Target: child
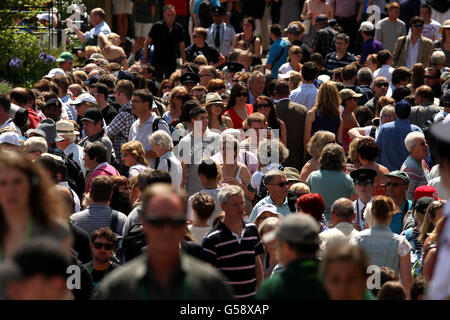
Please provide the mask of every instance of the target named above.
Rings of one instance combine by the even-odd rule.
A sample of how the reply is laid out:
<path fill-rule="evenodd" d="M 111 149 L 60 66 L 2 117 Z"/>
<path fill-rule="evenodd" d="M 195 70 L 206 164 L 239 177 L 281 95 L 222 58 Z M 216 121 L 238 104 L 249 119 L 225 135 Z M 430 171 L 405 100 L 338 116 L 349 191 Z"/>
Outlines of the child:
<path fill-rule="evenodd" d="M 194 214 L 194 221 L 188 227 L 194 239 L 197 244 L 201 244 L 203 237 L 209 232 L 211 228 L 208 224 L 208 219 L 212 216 L 215 209 L 216 208 L 214 199 L 212 197 L 205 193 L 198 192 L 192 196 L 192 207 Z"/>

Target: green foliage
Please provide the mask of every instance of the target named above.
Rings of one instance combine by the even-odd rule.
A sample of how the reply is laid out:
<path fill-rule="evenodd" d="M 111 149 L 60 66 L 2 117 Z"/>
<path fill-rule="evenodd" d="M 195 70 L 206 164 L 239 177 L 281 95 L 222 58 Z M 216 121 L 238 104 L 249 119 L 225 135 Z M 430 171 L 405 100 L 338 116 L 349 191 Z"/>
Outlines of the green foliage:
<path fill-rule="evenodd" d="M 1 81 L 0 84 L 0 94 L 10 94 L 10 92 L 11 92 L 13 88 L 12 87 L 10 83 L 9 85 L 9 83 L 5 81 Z"/>

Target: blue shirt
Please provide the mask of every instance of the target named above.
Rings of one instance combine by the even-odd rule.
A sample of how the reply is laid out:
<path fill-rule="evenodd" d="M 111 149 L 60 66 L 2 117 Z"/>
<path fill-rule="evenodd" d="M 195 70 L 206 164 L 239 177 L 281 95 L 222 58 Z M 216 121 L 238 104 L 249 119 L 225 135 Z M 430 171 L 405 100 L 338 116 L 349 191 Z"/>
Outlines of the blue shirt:
<path fill-rule="evenodd" d="M 415 131 L 423 132 L 418 126 L 411 124 L 408 119 L 397 119 L 394 121 L 381 125 L 376 141 L 380 149 L 376 162 L 388 168 L 389 171 L 399 170 L 409 154 L 405 146 L 404 141 L 408 133 Z"/>
<path fill-rule="evenodd" d="M 407 211 L 411 209 L 412 205 L 412 201 L 405 199 L 400 209 L 400 211 L 394 214 L 391 221 L 390 228 L 393 233 L 399 234 L 402 232 L 403 224 L 402 220 L 403 214 L 404 211 L 406 216 Z"/>
<path fill-rule="evenodd" d="M 281 206 L 279 206 L 275 203 L 273 201 L 269 195 L 258 202 L 253 209 L 250 216 L 248 220 L 248 222 L 253 222 L 258 214 L 258 208 L 266 204 L 272 204 L 277 208 L 277 212 L 285 216 L 291 213 L 288 203 L 287 198 Z"/>
<path fill-rule="evenodd" d="M 271 73 L 275 79 L 279 78 L 278 77 L 278 69 L 287 61 L 289 41 L 285 41 L 281 38 L 280 38 L 276 40 L 275 40 L 271 46 L 270 46 L 268 59 L 267 60 L 267 64 L 271 65 Z M 282 50 L 284 50 L 282 54 L 281 55 Z"/>
<path fill-rule="evenodd" d="M 87 40 L 92 37 L 98 36 L 102 31 L 105 36 L 106 36 L 111 33 L 110 27 L 108 25 L 105 21 L 103 21 L 90 30 L 85 33 L 85 40 Z"/>
<path fill-rule="evenodd" d="M 384 49 L 383 44 L 375 39 L 371 38 L 364 42 L 362 46 L 361 53 L 361 63 L 364 63 L 369 55 L 371 54 L 375 54 Z"/>

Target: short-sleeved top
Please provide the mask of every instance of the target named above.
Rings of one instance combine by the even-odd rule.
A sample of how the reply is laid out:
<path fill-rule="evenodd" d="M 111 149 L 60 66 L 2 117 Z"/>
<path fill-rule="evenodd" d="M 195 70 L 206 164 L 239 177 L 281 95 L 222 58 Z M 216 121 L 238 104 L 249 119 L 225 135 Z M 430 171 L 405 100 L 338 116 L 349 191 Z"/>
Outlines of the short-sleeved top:
<path fill-rule="evenodd" d="M 197 56 L 201 55 L 205 56 L 208 62 L 210 62 L 217 63 L 219 59 L 220 55 L 219 51 L 216 49 L 210 46 L 205 42 L 205 43 L 204 47 L 200 48 L 193 44 L 186 48 L 186 60 L 190 62 L 193 62 Z"/>
<path fill-rule="evenodd" d="M 364 63 L 369 55 L 378 53 L 381 50 L 383 50 L 383 44 L 375 39 L 372 38 L 365 41 L 362 46 L 361 53 L 361 63 Z"/>
<path fill-rule="evenodd" d="M 225 114 L 228 114 L 232 121 L 234 130 L 235 129 L 242 129 L 243 127 L 243 121 L 244 121 L 236 112 L 233 107 L 229 109 L 228 109 Z M 248 115 L 252 114 L 253 112 L 253 106 L 250 104 L 246 104 Z"/>
<path fill-rule="evenodd" d="M 151 7 L 152 5 L 156 5 L 156 0 L 133 0 L 134 4 L 135 12 L 135 22 L 144 23 L 150 23 L 153 21 L 152 18 Z M 166 3 L 168 2 L 167 0 Z"/>
<path fill-rule="evenodd" d="M 103 33 L 105 36 L 111 33 L 111 30 L 107 23 L 104 21 L 103 21 L 96 26 L 88 31 L 84 34 L 85 38 L 85 40 L 88 40 L 89 38 L 96 37 L 100 34 L 98 33 Z"/>
<path fill-rule="evenodd" d="M 278 71 L 281 66 L 287 61 L 288 53 L 290 44 L 289 41 L 279 38 L 274 41 L 269 50 L 269 55 L 266 63 L 271 65 L 271 73 L 274 79 L 278 79 Z"/>
<path fill-rule="evenodd" d="M 170 65 L 176 65 L 177 52 L 179 51 L 179 44 L 184 41 L 184 33 L 183 28 L 180 24 L 176 23 L 173 24 L 172 31 L 169 31 L 168 25 L 164 21 L 160 21 L 155 23 L 150 31 L 149 36 L 152 40 L 152 44 L 154 45 L 154 49 L 153 64 Z"/>
<path fill-rule="evenodd" d="M 333 70 L 337 68 L 344 67 L 353 62 L 357 61 L 356 57 L 348 52 L 340 59 L 339 60 L 336 56 L 336 52 L 331 52 L 326 55 L 324 62 L 324 67 L 329 70 Z"/>
<path fill-rule="evenodd" d="M 243 226 L 243 233 L 238 237 L 223 223 L 219 221 L 204 238 L 202 243 L 205 259 L 222 272 L 228 279 L 227 283 L 233 287 L 235 292 L 234 298 L 243 299 L 253 297 L 256 293 L 256 281 L 255 258 L 263 252 L 263 248 L 256 225 L 242 222 Z"/>

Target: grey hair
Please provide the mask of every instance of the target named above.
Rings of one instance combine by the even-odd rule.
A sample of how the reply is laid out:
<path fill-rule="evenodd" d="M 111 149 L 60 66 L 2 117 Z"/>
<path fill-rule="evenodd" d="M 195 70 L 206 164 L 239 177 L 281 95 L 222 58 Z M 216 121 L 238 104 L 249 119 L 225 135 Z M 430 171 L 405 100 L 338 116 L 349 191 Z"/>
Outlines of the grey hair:
<path fill-rule="evenodd" d="M 274 178 L 279 176 L 281 177 L 285 177 L 285 175 L 283 171 L 276 169 L 272 170 L 271 170 L 264 175 L 263 182 L 265 186 L 269 185 L 274 179 Z"/>
<path fill-rule="evenodd" d="M 346 219 L 352 219 L 355 212 L 354 208 L 353 203 L 352 201 L 346 198 L 340 198 L 335 201 L 331 207 L 331 210 L 334 215 L 339 218 Z"/>
<path fill-rule="evenodd" d="M 444 52 L 440 50 L 436 51 L 434 51 L 431 56 L 430 64 L 433 65 L 438 65 L 445 64 L 446 60 L 446 57 Z"/>
<path fill-rule="evenodd" d="M 265 77 L 263 73 L 259 71 L 255 71 L 251 73 L 249 79 L 248 78 L 248 83 L 252 83 L 256 78 L 261 77 Z"/>
<path fill-rule="evenodd" d="M 155 132 L 148 138 L 150 143 L 150 144 L 154 144 L 159 146 L 165 150 L 169 151 L 173 149 L 173 143 L 172 139 L 168 133 L 162 130 L 159 130 Z"/>
<path fill-rule="evenodd" d="M 373 75 L 371 69 L 367 67 L 362 67 L 357 73 L 357 80 L 364 83 L 371 83 L 372 81 L 372 77 Z"/>
<path fill-rule="evenodd" d="M 48 145 L 46 141 L 43 137 L 38 137 L 34 136 L 36 137 L 31 137 L 27 139 L 24 143 L 25 148 L 26 147 L 29 146 L 29 150 L 30 152 L 34 152 L 38 151 L 42 153 L 41 154 L 47 153 L 48 149 Z"/>
<path fill-rule="evenodd" d="M 380 119 L 385 113 L 389 112 L 394 113 L 395 118 L 396 117 L 395 112 L 395 107 L 392 105 L 387 105 L 383 107 L 380 112 Z"/>
<path fill-rule="evenodd" d="M 424 134 L 422 132 L 414 131 L 415 132 L 410 132 L 406 137 L 404 142 L 405 144 L 405 146 L 408 152 L 411 152 L 411 150 L 416 144 L 416 139 L 419 138 L 425 138 Z"/>
<path fill-rule="evenodd" d="M 241 195 L 243 199 L 245 197 L 244 192 L 242 188 L 238 186 L 234 185 L 230 185 L 222 187 L 218 194 L 219 202 L 222 204 L 227 204 L 229 198 L 236 195 Z"/>

